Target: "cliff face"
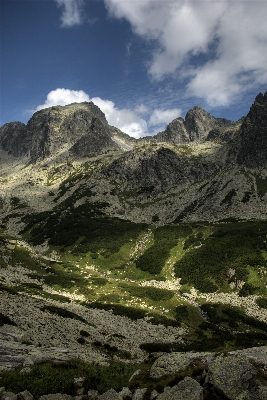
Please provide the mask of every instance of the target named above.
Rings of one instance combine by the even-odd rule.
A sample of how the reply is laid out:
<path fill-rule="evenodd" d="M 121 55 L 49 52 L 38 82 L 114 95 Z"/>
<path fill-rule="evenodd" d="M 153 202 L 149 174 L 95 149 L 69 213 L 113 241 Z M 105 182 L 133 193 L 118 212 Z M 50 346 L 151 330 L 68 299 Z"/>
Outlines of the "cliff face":
<path fill-rule="evenodd" d="M 239 164 L 243 165 L 249 168 L 259 168 L 266 166 L 267 160 L 267 92 L 264 95 L 261 92 L 256 98 L 247 116 L 245 117 L 240 130 L 240 147 L 237 158 Z"/>
<path fill-rule="evenodd" d="M 31 135 L 30 155 L 33 162 L 35 162 L 39 159 L 43 159 L 54 154 L 65 146 L 68 149 L 72 147 L 77 143 L 73 150 L 77 156 L 84 156 L 86 153 L 91 154 L 98 149 L 93 143 L 93 148 L 89 151 L 90 141 L 84 146 L 87 136 L 91 137 L 93 132 L 98 135 L 98 132 L 94 131 L 93 125 L 101 125 L 107 136 L 109 132 L 108 124 L 104 115 L 100 109 L 91 102 L 86 104 L 86 103 L 73 104 L 63 107 L 58 106 L 42 110 L 34 114 L 27 125 L 27 129 Z M 94 139 L 99 142 L 99 148 L 101 148 L 102 134 Z M 80 139 L 83 144 L 79 145 Z"/>
<path fill-rule="evenodd" d="M 23 156 L 27 154 L 28 146 L 28 137 L 27 132 L 26 125 L 20 122 L 12 122 L 3 125 L 0 129 L 0 147 L 4 150 L 17 157 Z"/>

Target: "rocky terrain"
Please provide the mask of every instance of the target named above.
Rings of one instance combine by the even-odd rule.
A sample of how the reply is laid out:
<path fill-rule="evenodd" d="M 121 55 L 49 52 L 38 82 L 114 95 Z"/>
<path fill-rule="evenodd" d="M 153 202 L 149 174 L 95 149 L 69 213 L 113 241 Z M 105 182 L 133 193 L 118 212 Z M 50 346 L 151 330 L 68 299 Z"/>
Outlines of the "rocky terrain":
<path fill-rule="evenodd" d="M 266 371 L 267 321 L 267 134 L 267 92 L 257 96 L 248 114 L 236 122 L 214 117 L 199 107 L 195 107 L 182 118 L 176 119 L 157 135 L 136 140 L 108 124 L 102 111 L 91 102 L 48 108 L 34 114 L 26 126 L 16 121 L 0 127 L 0 385 L 0 399 L 36 399 L 92 398 L 101 399 L 232 399 L 265 400 L 267 383 Z M 72 370 L 75 358 L 96 368 L 106 368 L 114 362 L 121 368 L 129 368 L 129 376 L 115 386 L 91 387 L 85 379 L 82 394 L 77 394 L 73 381 L 67 390 L 62 385 L 59 391 L 65 395 L 51 395 L 59 389 L 37 391 L 29 390 L 30 381 L 35 382 L 38 368 L 67 365 L 66 370 Z M 131 368 L 141 371 L 129 383 Z M 26 386 L 13 386 L 24 379 L 32 376 Z M 10 378 L 17 371 L 16 378 Z"/>

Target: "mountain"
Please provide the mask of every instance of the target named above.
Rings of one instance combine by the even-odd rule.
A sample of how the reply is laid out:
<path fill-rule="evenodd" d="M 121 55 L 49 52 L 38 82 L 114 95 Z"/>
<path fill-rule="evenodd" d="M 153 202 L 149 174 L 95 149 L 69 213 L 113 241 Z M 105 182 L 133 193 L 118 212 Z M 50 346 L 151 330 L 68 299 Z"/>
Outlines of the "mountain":
<path fill-rule="evenodd" d="M 148 391 L 144 398 L 164 399 L 186 383 L 208 398 L 234 398 L 266 399 L 267 378 L 263 363 L 267 344 L 267 140 L 267 92 L 257 96 L 247 115 L 236 122 L 214 117 L 199 107 L 189 110 L 185 117 L 172 120 L 163 132 L 137 140 L 108 124 L 102 111 L 91 102 L 52 107 L 36 112 L 26 125 L 19 122 L 7 123 L 0 128 L 0 379 L 6 391 L 0 387 L 0 398 L 10 390 L 17 392 L 28 389 L 37 397 L 49 393 L 50 382 L 55 393 L 65 389 L 74 396 L 73 378 L 95 375 L 86 382 L 86 389 L 97 389 L 102 393 L 116 383 L 117 392 L 126 383 L 133 392 L 147 385 Z M 225 379 L 225 370 L 231 376 L 237 374 L 231 389 Z M 131 374 L 138 368 L 140 373 L 128 383 Z M 176 369 L 181 356 L 183 365 L 182 371 Z M 244 384 L 237 386 L 241 375 L 246 377 Z"/>
<path fill-rule="evenodd" d="M 149 223 L 156 219 L 161 224 L 177 221 L 220 220 L 231 218 L 239 219 L 266 218 L 267 185 L 266 164 L 267 147 L 266 130 L 266 93 L 257 96 L 247 116 L 236 122 L 214 117 L 199 107 L 195 107 L 186 114 L 185 119 L 177 118 L 168 125 L 165 130 L 152 137 L 148 137 L 137 140 L 130 137 L 116 128 L 109 126 L 102 111 L 91 102 L 52 107 L 36 112 L 26 125 L 17 122 L 6 124 L 0 128 L 0 143 L 3 153 L 3 160 L 10 156 L 12 176 L 8 172 L 10 163 L 3 161 L 3 177 L 8 177 L 8 184 L 3 187 L 5 194 L 2 198 L 4 217 L 10 214 L 11 198 L 15 196 L 33 212 L 44 210 L 51 210 L 67 196 L 65 190 L 62 198 L 62 187 L 68 187 L 69 201 L 74 205 L 76 200 L 71 195 L 79 190 L 80 201 L 87 201 L 86 193 L 91 190 L 91 200 L 105 203 L 105 212 L 111 216 L 123 217 L 132 221 Z M 50 191 L 56 194 L 51 204 Z"/>

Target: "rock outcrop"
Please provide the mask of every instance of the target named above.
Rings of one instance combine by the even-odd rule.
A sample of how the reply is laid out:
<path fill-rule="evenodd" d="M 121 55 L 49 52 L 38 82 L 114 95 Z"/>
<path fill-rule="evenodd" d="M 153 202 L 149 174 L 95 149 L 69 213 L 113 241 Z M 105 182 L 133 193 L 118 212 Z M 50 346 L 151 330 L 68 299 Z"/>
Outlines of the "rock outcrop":
<path fill-rule="evenodd" d="M 0 148 L 15 156 L 16 157 L 20 157 L 26 155 L 28 150 L 29 140 L 29 135 L 27 134 L 27 130 L 26 125 L 20 122 L 10 122 L 12 123 L 7 123 L 0 127 Z"/>
<path fill-rule="evenodd" d="M 244 119 L 241 127 L 240 138 L 240 147 L 237 158 L 239 163 L 249 168 L 261 168 L 266 166 L 267 156 L 267 92 L 264 95 L 261 92 L 256 98 L 254 104 L 252 105 L 248 114 Z"/>
<path fill-rule="evenodd" d="M 87 389 L 87 394 L 85 394 L 85 387 L 81 387 L 83 394 L 77 395 L 73 397 L 68 394 L 50 394 L 41 396 L 38 400 L 135 400 L 143 400 L 147 399 L 156 400 L 199 400 L 208 399 L 251 400 L 267 400 L 267 347 L 257 347 L 223 354 L 209 353 L 177 353 L 167 354 L 158 358 L 153 365 L 150 372 L 151 381 L 149 383 L 150 389 L 145 387 L 139 388 L 128 386 L 132 389 L 125 387 L 119 392 L 112 388 L 100 395 L 97 390 Z M 3 386 L 0 390 L 0 400 L 12 399 L 17 400 L 32 400 L 33 396 L 26 390 L 17 395 L 11 392 L 7 392 Z M 160 387 L 159 382 L 168 382 L 167 377 L 171 378 L 170 382 L 175 382 L 169 386 L 161 387 L 161 393 L 153 389 L 153 381 L 155 386 Z M 82 378 L 75 378 L 74 383 L 78 381 L 81 382 L 86 386 L 86 377 Z M 165 369 L 161 368 L 165 365 Z"/>
<path fill-rule="evenodd" d="M 216 118 L 201 108 L 196 106 L 193 109 L 189 110 L 184 119 L 180 117 L 173 120 L 164 131 L 160 132 L 152 138 L 154 141 L 171 143 L 174 144 L 185 144 L 196 141 L 198 142 L 202 142 L 209 139 L 212 140 L 214 135 L 218 136 L 218 132 L 224 131 L 231 128 L 232 132 L 239 124 L 223 118 Z M 229 133 L 228 135 L 224 135 L 226 140 L 228 139 Z"/>

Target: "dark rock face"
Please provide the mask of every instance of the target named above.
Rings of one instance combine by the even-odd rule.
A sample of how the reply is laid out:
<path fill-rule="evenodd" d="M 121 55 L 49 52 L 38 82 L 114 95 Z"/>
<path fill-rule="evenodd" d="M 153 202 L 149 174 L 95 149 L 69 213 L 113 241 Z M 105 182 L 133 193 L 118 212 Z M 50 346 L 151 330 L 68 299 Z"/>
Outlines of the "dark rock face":
<path fill-rule="evenodd" d="M 160 190 L 165 190 L 175 185 L 182 184 L 188 182 L 193 182 L 202 179 L 208 174 L 215 170 L 216 166 L 212 163 L 198 163 L 195 159 L 188 157 L 178 155 L 173 151 L 166 147 L 162 147 L 155 151 L 132 151 L 127 153 L 112 163 L 102 171 L 104 175 L 124 185 L 127 189 L 150 188 L 156 187 Z"/>
<path fill-rule="evenodd" d="M 99 153 L 104 150 L 109 149 L 115 149 L 119 147 L 111 138 L 109 129 L 107 123 L 105 124 L 99 119 L 95 117 L 92 120 L 91 124 L 87 133 L 83 136 L 71 147 L 70 152 L 77 156 L 91 156 Z"/>
<path fill-rule="evenodd" d="M 176 144 L 188 143 L 190 140 L 183 118 L 179 117 L 181 118 L 174 119 L 167 127 L 165 131 L 161 132 L 154 136 L 154 140 L 155 139 L 160 142 L 166 142 Z"/>
<path fill-rule="evenodd" d="M 27 154 L 28 142 L 29 138 L 27 134 L 26 125 L 20 122 L 12 122 L 3 125 L 0 129 L 0 145 L 3 149 L 16 157 L 23 156 Z"/>
<path fill-rule="evenodd" d="M 39 159 L 43 159 L 52 155 L 59 150 L 65 145 L 72 146 L 82 138 L 85 134 L 92 134 L 92 121 L 98 120 L 103 132 L 103 126 L 108 132 L 108 124 L 104 115 L 100 109 L 91 102 L 89 103 L 84 102 L 84 103 L 73 104 L 63 107 L 58 106 L 42 110 L 34 114 L 28 123 L 27 128 L 31 135 L 30 155 L 33 162 L 35 162 Z M 93 123 L 96 127 L 96 122 Z M 76 152 L 77 155 L 78 148 Z"/>
<path fill-rule="evenodd" d="M 29 155 L 30 159 L 33 163 L 53 155 L 64 148 L 68 149 L 72 148 L 73 153 L 78 156 L 97 154 L 104 149 L 109 148 L 117 148 L 118 146 L 112 141 L 108 123 L 103 112 L 91 102 L 89 102 L 71 104 L 63 107 L 59 106 L 47 108 L 36 112 L 29 121 L 27 125 L 17 122 L 6 124 L 0 128 L 0 146 L 11 154 L 17 157 L 25 155 Z"/>
<path fill-rule="evenodd" d="M 267 92 L 264 95 L 261 92 L 256 98 L 254 103 L 250 109 L 241 126 L 240 137 L 240 149 L 237 157 L 238 163 L 250 168 L 259 168 L 265 166 L 267 162 Z"/>

